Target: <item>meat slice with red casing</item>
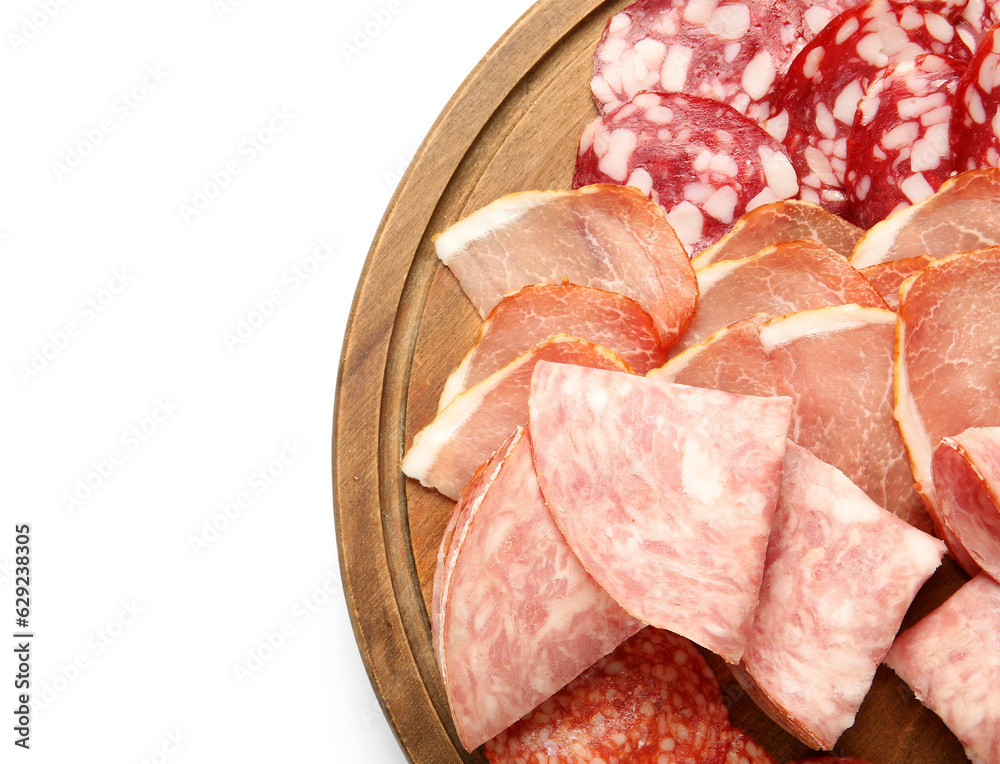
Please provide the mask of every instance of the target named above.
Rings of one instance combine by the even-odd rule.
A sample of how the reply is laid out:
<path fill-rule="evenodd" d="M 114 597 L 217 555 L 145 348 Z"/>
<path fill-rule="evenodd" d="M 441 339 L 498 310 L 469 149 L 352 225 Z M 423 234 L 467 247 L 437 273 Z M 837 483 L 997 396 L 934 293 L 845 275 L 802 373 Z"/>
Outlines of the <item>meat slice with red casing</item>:
<path fill-rule="evenodd" d="M 626 613 L 586 573 L 558 530 L 539 492 L 526 433 L 518 431 L 480 501 L 465 517 L 452 541 L 451 571 L 444 578 L 446 588 L 441 597 L 443 622 L 439 632 L 441 661 L 449 705 L 462 745 L 470 751 L 502 731 L 640 629 L 642 625 Z"/>
<path fill-rule="evenodd" d="M 899 307 L 898 292 L 904 281 L 919 271 L 935 258 L 925 255 L 875 264 L 859 271 L 871 285 L 875 288 L 891 310 L 895 311 Z"/>
<path fill-rule="evenodd" d="M 662 342 L 667 346 L 687 327 L 697 302 L 697 286 L 687 254 L 661 210 L 634 188 L 611 185 L 598 185 L 571 191 L 530 191 L 507 195 L 455 223 L 434 238 L 436 255 L 452 271 L 484 320 L 509 291 L 534 283 L 560 284 L 566 281 L 622 294 L 632 299 L 651 315 Z"/>
<path fill-rule="evenodd" d="M 698 270 L 719 261 L 741 259 L 755 255 L 766 247 L 786 241 L 814 240 L 848 258 L 864 231 L 846 220 L 825 210 L 813 202 L 790 199 L 760 206 L 743 215 L 722 239 L 692 258 L 692 266 Z"/>
<path fill-rule="evenodd" d="M 616 293 L 567 283 L 528 285 L 506 296 L 491 312 L 480 330 L 476 344 L 446 381 L 439 405 L 440 411 L 458 394 L 481 381 L 532 347 L 557 334 L 566 334 L 596 343 L 616 353 L 640 374 L 664 364 L 666 353 L 651 318 L 635 301 Z"/>
<path fill-rule="evenodd" d="M 1000 166 L 1000 75 L 997 70 L 1000 65 L 1000 25 L 994 25 L 984 36 L 957 87 L 957 100 L 952 119 L 951 128 L 955 167 L 959 170 L 965 170 Z"/>
<path fill-rule="evenodd" d="M 815 241 L 782 242 L 767 248 L 753 257 L 717 263 L 696 272 L 700 294 L 698 311 L 687 330 L 669 350 L 671 356 L 705 339 L 720 328 L 758 313 L 767 313 L 775 316 L 833 305 L 855 303 L 868 307 L 886 307 L 883 300 L 869 283 L 837 253 Z"/>
<path fill-rule="evenodd" d="M 969 428 L 953 437 L 943 438 L 935 451 L 932 466 L 935 490 L 940 502 L 943 523 L 978 565 L 995 580 L 1000 581 L 1000 427 Z"/>
<path fill-rule="evenodd" d="M 679 385 L 658 379 L 540 361 L 533 375 L 528 408 L 534 459 L 543 495 L 567 541 L 590 574 L 630 613 L 646 623 L 682 634 L 733 663 L 741 657 L 754 611 L 790 417 L 788 398 L 759 398 Z"/>
<path fill-rule="evenodd" d="M 753 317 L 736 322 L 716 332 L 704 341 L 687 349 L 659 368 L 649 372 L 647 376 L 660 378 L 681 384 L 720 390 L 743 395 L 772 396 L 779 395 L 774 369 L 770 359 L 760 343 L 760 327 L 772 319 L 767 314 L 758 314 Z"/>
<path fill-rule="evenodd" d="M 894 352 L 896 315 L 888 310 L 845 305 L 791 314 L 772 321 L 760 328 L 760 341 L 773 366 L 779 394 L 790 396 L 794 402 L 791 440 L 813 452 L 819 458 L 841 470 L 876 503 L 922 531 L 933 532 L 933 524 L 914 486 L 907 451 L 894 416 Z"/>
<path fill-rule="evenodd" d="M 944 56 L 925 54 L 910 60 L 902 61 L 883 71 L 869 86 L 859 104 L 847 142 L 845 185 L 856 223 L 867 229 L 894 212 L 924 200 L 940 187 L 955 171 L 949 136 L 953 99 L 960 77 L 965 71 L 966 63 Z"/>
<path fill-rule="evenodd" d="M 784 143 L 801 183 L 800 198 L 815 202 L 832 212 L 851 218 L 851 209 L 844 184 L 846 170 L 847 142 L 858 105 L 871 82 L 887 67 L 922 54 L 933 53 L 967 60 L 971 52 L 957 36 L 950 20 L 929 8 L 883 0 L 870 0 L 836 17 L 799 52 L 778 88 L 767 130 Z"/>
<path fill-rule="evenodd" d="M 997 325 L 1000 314 L 1000 246 L 935 260 L 901 286 L 895 361 L 895 415 L 908 451 L 915 484 L 935 522 L 937 534 L 947 542 L 954 558 L 972 576 L 979 568 L 952 537 L 941 521 L 940 506 L 933 484 L 932 454 L 941 438 L 955 435 L 970 427 L 993 426 L 1000 422 L 1000 332 Z"/>
<path fill-rule="evenodd" d="M 720 239 L 743 213 L 763 204 L 793 197 L 798 193 L 798 180 L 782 146 L 753 121 L 722 103 L 680 93 L 665 94 L 642 92 L 611 114 L 596 118 L 584 131 L 579 148 L 573 182 L 574 188 L 596 183 L 617 183 L 636 187 L 659 204 L 687 251 L 693 255 Z"/>
<path fill-rule="evenodd" d="M 581 762 L 628 762 L 632 764 L 667 764 L 671 762 L 698 762 L 702 764 L 725 764 L 729 725 L 728 713 L 716 678 L 697 648 L 688 640 L 670 632 L 648 627 L 629 639 L 527 715 L 484 746 L 484 753 L 491 764 L 577 764 Z"/>
<path fill-rule="evenodd" d="M 759 604 L 739 672 L 779 722 L 811 748 L 831 751 L 841 734 L 854 723 L 857 712 L 915 594 L 940 564 L 946 549 L 941 541 L 908 525 L 875 504 L 841 472 L 795 444 L 787 444 L 780 496 L 771 532 Z"/>
<path fill-rule="evenodd" d="M 991 168 L 963 173 L 946 181 L 937 192 L 921 203 L 897 212 L 869 229 L 859 242 L 851 256 L 851 265 L 861 270 L 880 263 L 922 256 L 938 259 L 959 252 L 964 252 L 1000 244 L 1000 169 Z"/>
<path fill-rule="evenodd" d="M 918 700 L 940 717 L 962 744 L 971 761 L 981 764 L 993 764 L 1000 760 L 1000 585 L 985 574 L 980 574 L 961 588 L 938 608 L 898 637 L 885 661 L 911 688 Z"/>
<path fill-rule="evenodd" d="M 427 425 L 417 433 L 401 464 L 404 474 L 456 500 L 477 469 L 510 435 L 517 427 L 527 423 L 527 403 L 530 380 L 534 365 L 541 359 L 581 365 L 590 365 L 630 372 L 631 368 L 614 353 L 596 344 L 564 335 L 557 335 L 527 351 L 502 369 L 458 396 Z"/>
<path fill-rule="evenodd" d="M 772 0 L 638 0 L 610 18 L 595 52 L 591 90 L 600 114 L 609 114 L 640 91 L 681 92 L 723 102 L 758 122 L 768 118 L 775 82 L 779 81 L 796 52 L 830 20 L 850 5 L 842 0 L 776 2 Z"/>

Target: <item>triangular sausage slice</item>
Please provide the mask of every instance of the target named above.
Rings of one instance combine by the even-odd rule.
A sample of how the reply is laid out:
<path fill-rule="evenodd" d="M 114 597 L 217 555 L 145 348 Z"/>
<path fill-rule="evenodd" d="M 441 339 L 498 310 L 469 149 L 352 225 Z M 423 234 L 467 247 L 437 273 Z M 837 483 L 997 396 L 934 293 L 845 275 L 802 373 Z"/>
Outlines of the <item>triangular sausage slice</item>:
<path fill-rule="evenodd" d="M 742 654 L 756 602 L 772 514 L 775 505 L 790 415 L 788 398 L 759 398 L 679 385 L 658 379 L 540 362 L 534 372 L 528 408 L 533 451 L 542 492 L 560 528 L 586 569 L 627 610 L 645 623 L 679 633 L 735 663 Z"/>
<path fill-rule="evenodd" d="M 470 751 L 501 732 L 643 627 L 627 614 L 586 573 L 558 530 L 539 492 L 526 435 L 522 429 L 515 434 L 504 459 L 475 507 L 460 522 L 463 528 L 452 540 L 451 570 L 444 578 L 446 588 L 441 596 L 443 623 L 439 633 L 441 660 L 448 700 L 461 742 Z"/>

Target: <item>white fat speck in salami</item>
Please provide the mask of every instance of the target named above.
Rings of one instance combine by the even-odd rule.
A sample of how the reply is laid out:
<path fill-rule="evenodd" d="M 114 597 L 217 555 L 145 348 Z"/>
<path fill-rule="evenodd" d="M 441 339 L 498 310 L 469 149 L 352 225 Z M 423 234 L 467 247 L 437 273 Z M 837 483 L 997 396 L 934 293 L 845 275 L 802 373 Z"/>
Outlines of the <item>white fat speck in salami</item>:
<path fill-rule="evenodd" d="M 951 124 L 951 149 L 954 154 L 955 168 L 960 171 L 1000 165 L 1000 133 L 997 129 L 1000 124 L 1000 84 L 997 77 L 1000 66 L 1000 23 L 989 29 L 981 41 L 965 73 L 958 84 Z"/>
<path fill-rule="evenodd" d="M 844 182 L 856 221 L 862 227 L 869 228 L 902 206 L 920 202 L 939 188 L 955 169 L 948 134 L 952 100 L 966 66 L 964 62 L 943 56 L 928 54 L 893 65 L 873 80 L 858 107 L 852 130 L 847 140 L 847 169 Z"/>
<path fill-rule="evenodd" d="M 795 54 L 832 18 L 850 6 L 849 0 L 795 0 L 783 3 L 780 12 L 775 12 L 774 3 L 733 0 L 639 0 L 612 17 L 595 51 L 592 93 L 600 113 L 610 113 L 641 91 L 682 92 L 720 101 L 762 123 L 770 112 L 774 83 L 782 77 Z"/>
<path fill-rule="evenodd" d="M 800 198 L 817 202 L 830 211 L 852 219 L 852 206 L 845 184 L 847 161 L 846 140 L 851 133 L 859 103 L 872 81 L 888 67 L 923 54 L 936 54 L 967 61 L 971 54 L 965 43 L 953 34 L 949 40 L 941 28 L 952 23 L 934 11 L 937 5 L 907 5 L 886 0 L 870 0 L 834 19 L 807 44 L 791 63 L 785 77 L 778 86 L 769 123 L 787 124 L 787 128 L 779 132 L 794 166 L 801 180 Z M 866 118 L 874 118 L 869 104 Z"/>
<path fill-rule="evenodd" d="M 643 92 L 611 114 L 598 118 L 587 129 L 581 142 L 573 184 L 576 189 L 594 183 L 627 183 L 643 190 L 662 207 L 689 254 L 695 254 L 721 238 L 741 215 L 757 206 L 794 197 L 798 192 L 798 180 L 782 145 L 756 123 L 723 104 L 692 95 Z"/>

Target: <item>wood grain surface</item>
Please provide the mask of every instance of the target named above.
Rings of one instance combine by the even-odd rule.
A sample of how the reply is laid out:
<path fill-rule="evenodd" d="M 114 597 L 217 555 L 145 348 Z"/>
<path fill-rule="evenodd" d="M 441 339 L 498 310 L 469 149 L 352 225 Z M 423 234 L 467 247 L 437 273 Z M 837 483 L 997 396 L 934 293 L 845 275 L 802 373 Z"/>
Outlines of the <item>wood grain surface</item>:
<path fill-rule="evenodd" d="M 485 56 L 444 110 L 417 153 L 380 225 L 359 283 L 342 351 L 333 430 L 333 475 L 337 537 L 345 594 L 359 648 L 384 712 L 409 759 L 418 764 L 486 761 L 480 752 L 467 754 L 458 742 L 432 652 L 428 613 L 437 549 L 454 502 L 403 477 L 398 465 L 414 434 L 432 419 L 444 381 L 472 344 L 481 321 L 451 274 L 435 257 L 430 237 L 465 215 L 507 193 L 524 190 L 569 187 L 578 139 L 585 125 L 597 114 L 588 95 L 593 49 L 608 18 L 626 3 L 594 0 L 542 0 L 534 5 Z M 960 745 L 935 716 L 924 710 L 894 673 L 882 667 L 854 726 L 842 737 L 836 753 L 880 764 L 940 764 L 966 761 Z M 720 680 L 735 725 L 748 731 L 780 764 L 808 755 L 808 749 L 770 721 L 742 691 L 720 659 L 706 655 Z M 904 626 L 930 610 L 965 580 L 949 560 L 921 592 Z"/>

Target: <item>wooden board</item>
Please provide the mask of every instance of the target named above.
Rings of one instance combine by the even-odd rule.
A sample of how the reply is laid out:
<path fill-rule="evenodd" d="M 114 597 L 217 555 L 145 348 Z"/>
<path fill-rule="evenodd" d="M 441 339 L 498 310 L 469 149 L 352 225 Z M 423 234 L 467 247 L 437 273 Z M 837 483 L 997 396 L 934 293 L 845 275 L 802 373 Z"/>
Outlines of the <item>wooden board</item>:
<path fill-rule="evenodd" d="M 468 350 L 481 322 L 452 275 L 436 260 L 430 240 L 434 233 L 507 192 L 569 187 L 578 137 L 596 113 L 588 95 L 593 49 L 608 18 L 626 3 L 595 0 L 542 0 L 532 7 L 485 57 L 449 103 L 417 153 L 380 226 L 359 284 L 343 347 L 334 419 L 333 468 L 337 535 L 345 593 L 359 647 L 382 708 L 409 759 L 417 764 L 486 761 L 481 753 L 467 754 L 458 743 L 432 653 L 428 613 L 437 548 L 454 503 L 402 476 L 398 463 L 413 434 L 432 419 L 444 380 Z M 881 764 L 938 764 L 965 761 L 961 747 L 935 716 L 924 710 L 892 672 L 882 667 L 855 726 L 841 738 L 837 753 Z M 707 655 L 721 682 L 734 725 L 744 728 L 781 763 L 808 755 L 809 750 L 766 718 L 740 688 L 719 659 Z M 939 603 L 964 580 L 949 561 L 925 587 L 903 625 L 909 625 Z"/>

